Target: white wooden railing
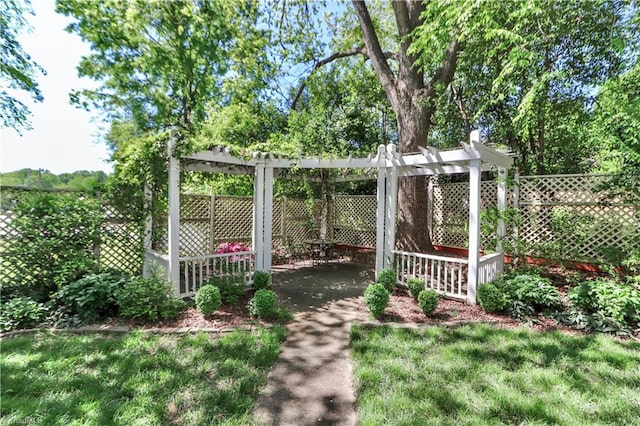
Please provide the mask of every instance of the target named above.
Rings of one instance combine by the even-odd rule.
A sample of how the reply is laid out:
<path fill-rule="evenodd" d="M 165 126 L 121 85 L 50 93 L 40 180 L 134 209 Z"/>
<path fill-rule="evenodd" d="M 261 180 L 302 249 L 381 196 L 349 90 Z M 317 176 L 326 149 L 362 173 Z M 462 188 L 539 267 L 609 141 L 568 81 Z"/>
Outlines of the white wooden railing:
<path fill-rule="evenodd" d="M 181 296 L 193 296 L 201 286 L 205 284 L 208 279 L 213 276 L 241 276 L 247 286 L 252 283 L 255 266 L 255 251 L 245 251 L 247 252 L 226 253 L 187 257 L 182 257 L 179 259 L 180 265 L 180 290 L 179 292 Z"/>
<path fill-rule="evenodd" d="M 467 282 L 468 260 L 466 259 L 426 254 L 415 253 L 399 251 L 393 251 L 394 263 L 397 274 L 398 283 L 402 285 L 406 285 L 406 281 L 410 278 L 414 277 L 423 279 L 427 288 L 431 288 L 440 294 L 449 297 L 457 299 L 466 300 L 467 296 Z"/>
<path fill-rule="evenodd" d="M 151 249 L 146 249 L 144 255 L 143 271 L 143 275 L 145 278 L 150 276 L 152 265 L 155 264 L 162 269 L 165 275 L 169 269 L 169 256 L 167 255 Z"/>
<path fill-rule="evenodd" d="M 478 285 L 492 281 L 500 274 L 504 271 L 504 254 L 500 252 L 490 254 L 480 257 L 479 263 L 478 280 Z"/>

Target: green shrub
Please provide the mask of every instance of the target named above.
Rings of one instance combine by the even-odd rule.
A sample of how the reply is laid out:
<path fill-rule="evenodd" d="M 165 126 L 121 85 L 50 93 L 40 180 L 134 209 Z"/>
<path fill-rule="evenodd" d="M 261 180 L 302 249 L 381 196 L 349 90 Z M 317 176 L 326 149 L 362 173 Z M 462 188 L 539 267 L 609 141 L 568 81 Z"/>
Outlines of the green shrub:
<path fill-rule="evenodd" d="M 159 319 L 168 319 L 176 317 L 185 307 L 184 301 L 174 295 L 171 283 L 155 274 L 150 278 L 136 277 L 126 282 L 122 288 L 118 291 L 117 300 L 120 316 L 141 321 L 156 321 Z"/>
<path fill-rule="evenodd" d="M 212 285 L 205 285 L 198 290 L 195 296 L 195 303 L 198 310 L 204 315 L 209 315 L 216 311 L 220 307 L 222 302 L 219 288 Z"/>
<path fill-rule="evenodd" d="M 272 290 L 264 289 L 258 289 L 249 303 L 249 311 L 251 315 L 256 316 L 261 319 L 272 318 L 275 316 L 277 309 L 277 295 Z"/>
<path fill-rule="evenodd" d="M 502 278 L 495 281 L 503 290 L 508 301 L 507 308 L 509 315 L 519 319 L 523 319 L 534 314 L 548 310 L 557 308 L 560 304 L 560 296 L 557 288 L 553 286 L 550 280 L 536 275 L 520 274 Z"/>
<path fill-rule="evenodd" d="M 425 315 L 429 316 L 434 312 L 437 306 L 439 299 L 438 295 L 435 290 L 431 289 L 425 289 L 419 292 L 418 298 L 418 302 L 419 306 Z"/>
<path fill-rule="evenodd" d="M 477 295 L 480 306 L 488 313 L 500 312 L 504 310 L 508 302 L 506 297 L 502 288 L 492 283 L 485 283 L 479 286 Z"/>
<path fill-rule="evenodd" d="M 396 272 L 392 269 L 385 269 L 380 272 L 376 282 L 384 286 L 388 293 L 392 292 L 397 282 L 397 277 Z"/>
<path fill-rule="evenodd" d="M 420 292 L 425 289 L 425 282 L 421 279 L 417 278 L 413 277 L 415 278 L 409 278 L 407 281 L 407 285 L 409 292 L 413 298 L 417 300 Z"/>
<path fill-rule="evenodd" d="M 27 297 L 18 297 L 9 300 L 1 305 L 0 320 L 0 330 L 4 332 L 19 329 L 25 329 L 32 328 L 38 325 L 44 316 L 43 305 Z"/>
<path fill-rule="evenodd" d="M 640 290 L 631 285 L 628 285 L 606 280 L 586 281 L 569 290 L 568 297 L 573 306 L 584 314 L 591 315 L 596 314 L 601 317 L 611 319 L 620 327 L 627 325 L 637 324 L 640 320 Z"/>
<path fill-rule="evenodd" d="M 255 290 L 270 288 L 271 284 L 271 276 L 268 272 L 260 271 L 255 271 L 253 278 L 253 286 Z"/>
<path fill-rule="evenodd" d="M 382 315 L 388 304 L 390 296 L 390 294 L 383 284 L 379 283 L 370 285 L 365 289 L 364 296 L 364 302 L 374 318 L 378 318 Z"/>
<path fill-rule="evenodd" d="M 94 248 L 100 241 L 100 225 L 102 218 L 99 202 L 95 199 L 76 194 L 47 193 L 36 192 L 25 195 L 13 210 L 12 226 L 15 230 L 15 236 L 11 238 L 11 248 L 3 253 L 3 262 L 9 263 L 16 274 L 12 279 L 16 284 L 33 287 L 35 297 L 42 301 L 48 300 L 51 294 L 63 286 L 77 280 L 90 273 L 97 271 L 98 264 L 94 256 Z"/>
<path fill-rule="evenodd" d="M 118 307 L 116 297 L 119 289 L 123 287 L 127 280 L 124 275 L 116 273 L 102 273 L 100 274 L 92 274 L 70 284 L 62 287 L 56 294 L 54 299 L 61 309 L 70 315 L 76 316 L 82 323 L 93 322 L 117 314 Z"/>
<path fill-rule="evenodd" d="M 239 303 L 240 299 L 246 292 L 244 277 L 240 275 L 216 276 L 214 275 L 207 280 L 206 284 L 214 285 L 220 290 L 221 298 L 223 304 L 235 305 Z"/>

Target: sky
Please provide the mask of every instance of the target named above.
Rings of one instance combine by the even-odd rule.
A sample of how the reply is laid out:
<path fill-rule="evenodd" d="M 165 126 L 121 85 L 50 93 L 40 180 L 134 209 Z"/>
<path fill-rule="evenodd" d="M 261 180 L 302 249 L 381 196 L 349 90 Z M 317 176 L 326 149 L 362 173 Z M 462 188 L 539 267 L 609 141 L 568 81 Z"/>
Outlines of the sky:
<path fill-rule="evenodd" d="M 31 4 L 36 16 L 26 15 L 33 31 L 20 35 L 19 41 L 26 52 L 47 71 L 47 75 L 39 75 L 38 80 L 45 101 L 41 103 L 32 103 L 27 95 L 19 98 L 28 105 L 32 113 L 30 119 L 33 129 L 23 131 L 21 136 L 12 129 L 0 128 L 0 172 L 8 172 L 24 168 L 44 169 L 57 174 L 82 170 L 111 172 L 113 167 L 105 161 L 109 155 L 107 147 L 100 136 L 103 132 L 104 124 L 97 120 L 97 114 L 84 111 L 69 104 L 69 92 L 73 89 L 97 87 L 95 82 L 77 77 L 76 67 L 81 57 L 89 53 L 89 47 L 76 35 L 67 33 L 64 28 L 71 20 L 54 12 L 54 0 L 32 0 Z"/>

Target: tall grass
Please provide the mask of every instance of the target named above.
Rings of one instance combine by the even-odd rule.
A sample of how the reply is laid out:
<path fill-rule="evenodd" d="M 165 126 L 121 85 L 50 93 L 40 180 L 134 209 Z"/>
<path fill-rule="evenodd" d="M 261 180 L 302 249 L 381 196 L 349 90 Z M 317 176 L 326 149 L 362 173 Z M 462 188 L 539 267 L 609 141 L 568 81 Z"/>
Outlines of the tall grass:
<path fill-rule="evenodd" d="M 640 344 L 631 342 L 624 343 L 602 335 L 573 337 L 557 333 L 538 333 L 525 330 L 507 330 L 484 325 L 468 325 L 457 328 L 432 327 L 419 330 L 402 330 L 387 328 L 353 328 L 352 339 L 355 367 L 358 412 L 363 425 L 449 425 L 548 424 L 571 425 L 606 424 L 629 425 L 640 424 Z"/>
<path fill-rule="evenodd" d="M 282 327 L 253 333 L 235 332 L 217 339 L 205 333 L 181 336 L 132 333 L 117 337 L 94 335 L 77 336 L 44 334 L 6 339 L 2 344 L 0 359 L 2 372 L 1 424 L 66 424 L 109 425 L 213 424 L 244 425 L 251 422 L 251 412 L 259 391 L 266 381 L 267 371 L 277 358 L 285 332 Z"/>

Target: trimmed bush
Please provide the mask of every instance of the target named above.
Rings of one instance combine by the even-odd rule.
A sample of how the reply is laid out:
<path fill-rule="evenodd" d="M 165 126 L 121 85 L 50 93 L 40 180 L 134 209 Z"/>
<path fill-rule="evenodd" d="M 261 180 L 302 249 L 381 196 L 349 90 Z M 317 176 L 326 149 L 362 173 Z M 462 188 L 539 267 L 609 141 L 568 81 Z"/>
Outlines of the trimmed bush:
<path fill-rule="evenodd" d="M 118 273 L 102 273 L 89 275 L 68 285 L 62 287 L 56 294 L 54 298 L 54 303 L 59 305 L 59 309 L 66 313 L 67 315 L 76 317 L 81 323 L 89 323 L 97 321 L 101 319 L 116 315 L 118 310 L 117 297 L 117 293 L 124 285 L 128 278 L 122 274 Z"/>
<path fill-rule="evenodd" d="M 249 311 L 251 315 L 256 316 L 261 319 L 272 318 L 276 315 L 277 309 L 277 294 L 271 290 L 265 289 L 261 289 L 256 291 L 249 303 Z"/>
<path fill-rule="evenodd" d="M 480 306 L 488 313 L 500 312 L 504 310 L 507 305 L 508 301 L 502 288 L 492 283 L 485 283 L 479 286 L 477 295 Z"/>
<path fill-rule="evenodd" d="M 159 319 L 168 319 L 176 317 L 185 307 L 184 301 L 180 298 L 175 296 L 171 284 L 166 280 L 155 274 L 155 276 L 148 278 L 136 277 L 126 282 L 117 295 L 117 301 L 119 308 L 120 316 L 141 321 L 156 321 Z"/>
<path fill-rule="evenodd" d="M 390 296 L 389 292 L 382 283 L 378 283 L 369 286 L 365 289 L 364 296 L 364 300 L 365 304 L 371 313 L 374 318 L 378 318 L 382 315 L 388 304 Z"/>
<path fill-rule="evenodd" d="M 260 271 L 255 271 L 253 278 L 253 286 L 255 290 L 263 289 L 267 288 L 267 289 L 271 287 L 271 276 L 268 272 Z"/>
<path fill-rule="evenodd" d="M 236 305 L 239 303 L 240 299 L 245 293 L 246 289 L 243 275 L 230 275 L 228 276 L 213 276 L 209 278 L 206 283 L 208 285 L 213 285 L 220 289 L 221 299 L 223 304 Z"/>
<path fill-rule="evenodd" d="M 407 285 L 409 292 L 414 299 L 417 300 L 420 292 L 425 289 L 425 282 L 421 279 L 417 278 L 413 277 L 415 278 L 409 278 L 407 281 Z"/>
<path fill-rule="evenodd" d="M 392 292 L 397 282 L 397 277 L 396 272 L 392 269 L 385 269 L 380 272 L 376 282 L 384 286 L 388 293 Z"/>
<path fill-rule="evenodd" d="M 217 310 L 221 306 L 222 302 L 219 288 L 212 285 L 205 285 L 198 290 L 195 296 L 195 303 L 197 308 L 202 314 L 206 316 L 211 314 Z"/>
<path fill-rule="evenodd" d="M 431 289 L 425 289 L 419 292 L 418 299 L 418 304 L 424 314 L 428 316 L 432 314 L 435 310 L 439 301 L 439 297 L 435 290 Z"/>
<path fill-rule="evenodd" d="M 0 331 L 5 332 L 20 329 L 25 329 L 32 328 L 38 325 L 44 316 L 43 306 L 32 299 L 27 297 L 18 297 L 9 300 L 1 305 L 0 310 Z"/>

